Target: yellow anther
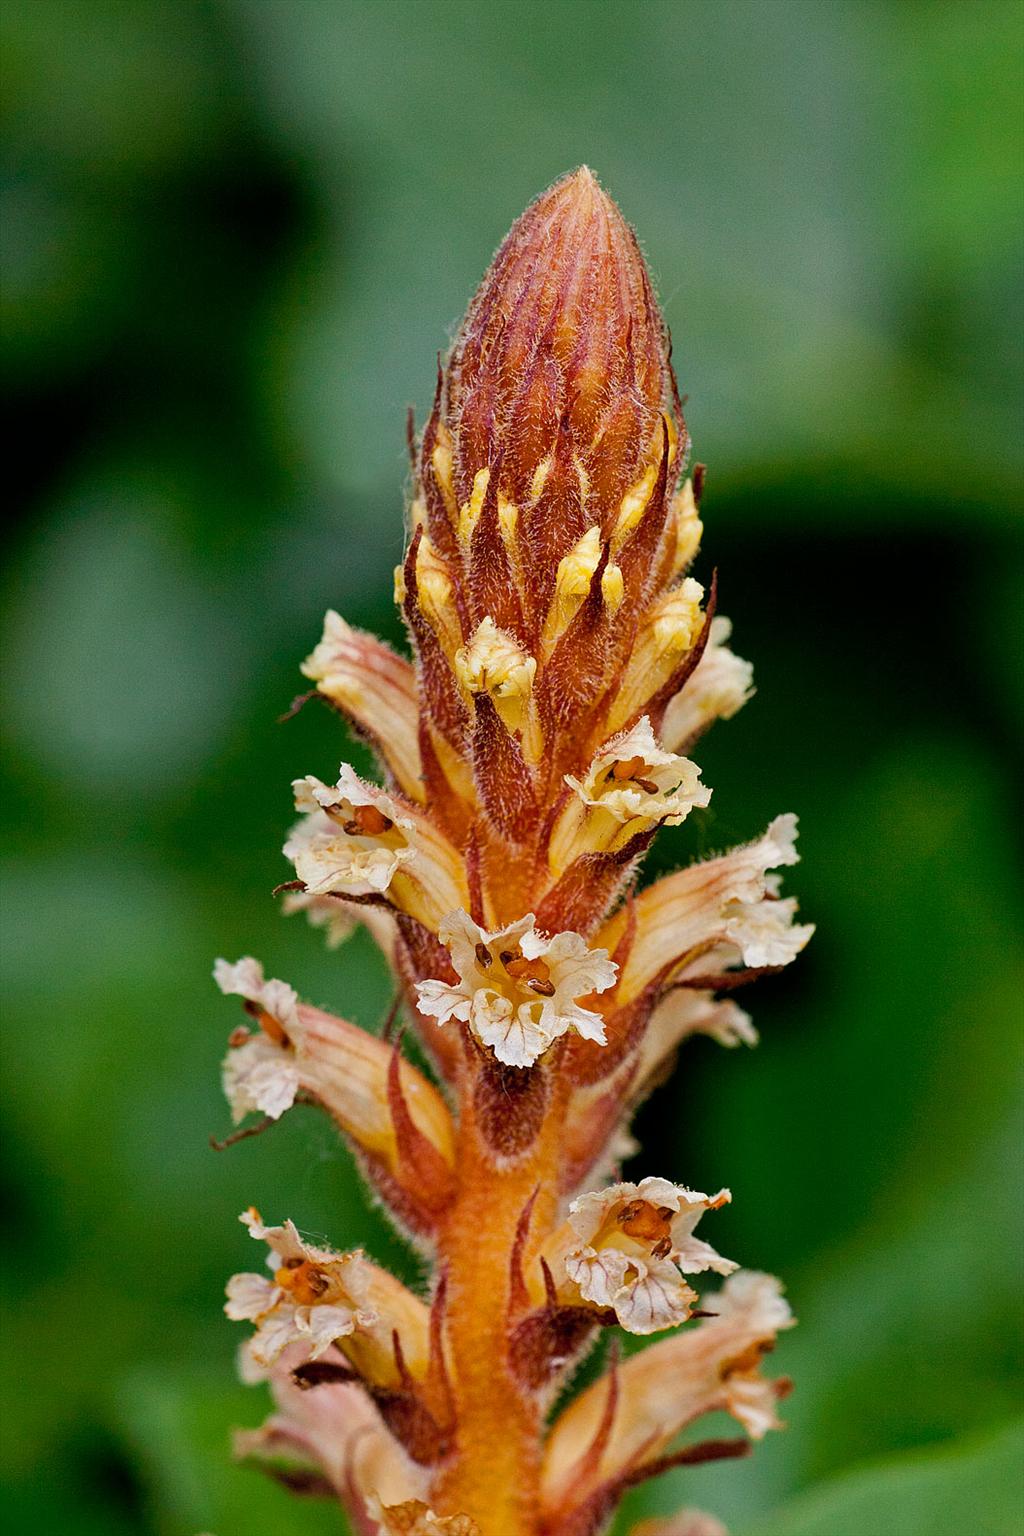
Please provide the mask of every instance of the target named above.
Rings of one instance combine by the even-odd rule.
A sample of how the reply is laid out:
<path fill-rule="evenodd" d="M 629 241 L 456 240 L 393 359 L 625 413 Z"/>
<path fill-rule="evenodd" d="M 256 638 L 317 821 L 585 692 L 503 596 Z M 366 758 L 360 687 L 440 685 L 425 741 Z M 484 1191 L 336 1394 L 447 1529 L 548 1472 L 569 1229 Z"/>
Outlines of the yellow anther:
<path fill-rule="evenodd" d="M 621 569 L 618 565 L 608 564 L 603 572 L 601 582 L 602 598 L 611 615 L 615 616 L 624 598 L 624 582 Z"/>
<path fill-rule="evenodd" d="M 471 538 L 482 509 L 490 478 L 490 467 L 484 466 L 475 475 L 470 499 L 461 508 L 459 514 L 459 535 L 462 540 L 468 542 Z"/>
<path fill-rule="evenodd" d="M 626 493 L 621 502 L 611 538 L 612 553 L 616 555 L 641 519 L 648 505 L 658 477 L 659 467 L 658 462 L 652 462 L 643 475 Z"/>
<path fill-rule="evenodd" d="M 431 458 L 431 462 L 436 482 L 440 491 L 450 518 L 454 523 L 457 509 L 453 480 L 453 459 L 452 440 L 449 432 L 443 423 L 438 423 L 435 444 Z"/>
<path fill-rule="evenodd" d="M 602 547 L 599 528 L 595 525 L 588 529 L 558 565 L 554 593 L 546 620 L 542 637 L 542 650 L 548 654 L 572 621 L 589 592 L 592 580 L 600 560 Z"/>
<path fill-rule="evenodd" d="M 416 571 L 419 608 L 430 624 L 446 654 L 451 658 L 462 643 L 462 630 L 453 598 L 453 585 L 446 566 L 428 538 L 422 536 L 417 554 Z"/>

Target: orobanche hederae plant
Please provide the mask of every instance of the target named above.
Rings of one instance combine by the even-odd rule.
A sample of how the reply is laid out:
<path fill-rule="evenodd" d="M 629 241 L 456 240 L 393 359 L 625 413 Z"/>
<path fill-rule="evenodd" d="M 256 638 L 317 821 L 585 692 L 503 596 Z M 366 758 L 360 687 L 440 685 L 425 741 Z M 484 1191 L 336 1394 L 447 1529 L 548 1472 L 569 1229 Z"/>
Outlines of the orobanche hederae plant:
<path fill-rule="evenodd" d="M 751 691 L 751 668 L 728 648 L 729 622 L 714 615 L 715 593 L 688 574 L 700 541 L 701 467 L 685 478 L 689 444 L 663 323 L 634 234 L 585 167 L 557 184 L 522 214 L 498 252 L 457 335 L 414 454 L 408 547 L 395 584 L 413 655 L 410 662 L 332 612 L 303 672 L 376 754 L 382 782 L 369 782 L 343 762 L 335 782 L 297 778 L 283 902 L 323 928 L 329 943 L 363 922 L 387 958 L 429 1073 L 407 1059 L 400 1029 L 383 1039 L 313 1005 L 250 957 L 215 967 L 221 991 L 241 998 L 249 1020 L 231 1033 L 223 1080 L 235 1120 L 276 1120 L 297 1102 L 318 1104 L 336 1124 L 372 1190 L 423 1257 L 430 1283 L 411 1290 L 357 1248 L 313 1246 L 281 1211 L 241 1215 L 259 1261 L 228 1284 L 227 1316 L 250 1326 L 242 1357 L 245 1377 L 268 1382 L 277 1407 L 262 1428 L 239 1435 L 238 1451 L 300 1490 L 335 1497 L 356 1532 L 464 1536 L 592 1536 L 606 1527 L 624 1491 L 670 1467 L 740 1454 L 775 1426 L 784 1383 L 761 1374 L 762 1357 L 792 1320 L 778 1281 L 722 1257 L 702 1235 L 730 1192 L 700 1193 L 662 1173 L 621 1179 L 631 1115 L 694 1032 L 730 1045 L 756 1039 L 732 992 L 741 983 L 790 963 L 809 938 L 776 871 L 795 862 L 795 817 L 779 816 L 757 841 L 642 886 L 638 868 L 655 835 L 710 800 L 692 753 L 706 728 L 738 710 Z M 566 1403 L 568 1375 L 604 1330 L 656 1338 L 646 1348 L 608 1351 L 605 1371 Z M 692 1511 L 644 1530 L 708 1535 L 719 1523 Z M 744 1433 L 702 1440 L 696 1420 L 724 1410 Z"/>

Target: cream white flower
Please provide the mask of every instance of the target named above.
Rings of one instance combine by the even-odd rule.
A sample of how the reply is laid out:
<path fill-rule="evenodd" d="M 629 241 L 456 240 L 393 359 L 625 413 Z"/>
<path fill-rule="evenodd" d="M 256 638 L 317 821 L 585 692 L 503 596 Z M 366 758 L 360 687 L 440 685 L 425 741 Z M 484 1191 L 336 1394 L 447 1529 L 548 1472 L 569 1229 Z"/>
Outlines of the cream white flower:
<path fill-rule="evenodd" d="M 342 764 L 337 785 L 328 787 L 311 775 L 294 782 L 296 807 L 306 815 L 292 830 L 284 849 L 305 886 L 304 896 L 325 903 L 337 896 L 382 896 L 386 891 L 388 902 L 435 930 L 443 915 L 468 899 L 464 864 L 456 849 L 419 809 L 396 799 L 378 787 L 361 781 L 348 764 Z M 376 932 L 372 920 L 365 912 L 362 919 Z"/>
<path fill-rule="evenodd" d="M 647 1334 L 682 1323 L 689 1315 L 697 1295 L 682 1277 L 709 1269 L 726 1275 L 738 1267 L 692 1234 L 704 1211 L 717 1209 L 732 1198 L 726 1189 L 711 1197 L 657 1178 L 646 1178 L 638 1184 L 622 1183 L 583 1195 L 572 1203 L 567 1224 L 576 1242 L 564 1255 L 565 1271 L 585 1301 L 614 1310 L 621 1325 L 635 1334 Z"/>
<path fill-rule="evenodd" d="M 579 1505 L 594 1487 L 656 1459 L 681 1431 L 704 1414 L 724 1411 L 735 1417 L 755 1440 L 780 1425 L 774 1409 L 781 1387 L 759 1375 L 760 1357 L 773 1345 L 777 1333 L 794 1324 L 778 1281 L 768 1275 L 743 1270 L 731 1276 L 719 1292 L 701 1297 L 709 1314 L 695 1326 L 675 1333 L 630 1357 L 617 1370 L 617 1405 L 605 1452 L 580 1485 L 580 1469 L 606 1414 L 609 1385 L 606 1377 L 579 1395 L 556 1420 L 548 1437 L 542 1479 L 542 1506 L 554 1529 L 565 1499 Z"/>
<path fill-rule="evenodd" d="M 660 730 L 665 746 L 673 748 L 685 747 L 694 741 L 717 719 L 730 719 L 754 693 L 752 665 L 729 649 L 727 643 L 733 626 L 725 616 L 716 616 L 712 621 L 707 648 L 692 675 L 669 704 Z"/>
<path fill-rule="evenodd" d="M 600 1044 L 605 1043 L 601 1015 L 579 1005 L 578 1000 L 606 990 L 614 984 L 617 970 L 604 949 L 590 950 L 581 935 L 567 931 L 548 938 L 536 931 L 533 913 L 496 932 L 487 933 L 462 910 L 451 913 L 440 926 L 439 937 L 449 950 L 459 981 L 454 984 L 431 979 L 417 984 L 419 1012 L 443 1024 L 454 1018 L 466 1023 L 502 1064 L 528 1068 L 560 1037 L 570 1030 Z"/>
<path fill-rule="evenodd" d="M 283 1032 L 288 1038 L 298 1025 L 298 998 L 294 988 L 279 979 L 265 979 L 262 965 L 251 957 L 244 957 L 234 964 L 220 958 L 215 962 L 214 978 L 222 993 L 241 997 L 254 1006 L 263 1023 L 263 1016 L 275 1022 L 278 1028 L 274 1033 Z"/>
<path fill-rule="evenodd" d="M 360 1326 L 371 1326 L 378 1320 L 375 1313 L 355 1307 L 346 1282 L 350 1271 L 361 1262 L 358 1254 L 341 1255 L 305 1244 L 291 1221 L 277 1227 L 264 1226 L 257 1212 L 249 1209 L 240 1218 L 255 1240 L 267 1243 L 270 1249 L 268 1260 L 274 1278 L 252 1273 L 235 1274 L 228 1282 L 225 1313 L 230 1319 L 254 1321 L 257 1329 L 247 1348 L 254 1363 L 268 1367 L 290 1343 L 308 1343 L 310 1359 L 317 1359 L 338 1339 L 351 1334 Z"/>
<path fill-rule="evenodd" d="M 222 1067 L 222 1085 L 236 1125 L 250 1113 L 259 1112 L 275 1121 L 293 1105 L 300 1086 L 299 1074 L 293 1054 L 261 1032 L 230 1049 Z"/>
<path fill-rule="evenodd" d="M 724 937 L 739 950 L 744 964 L 751 967 L 783 966 L 791 962 L 807 943 L 813 932 L 813 926 L 795 924 L 797 902 L 795 898 L 781 898 L 778 894 L 781 882 L 777 876 L 769 875 L 765 881 L 765 897 L 756 901 L 733 900 L 726 904 L 723 914 L 726 918 Z"/>
<path fill-rule="evenodd" d="M 261 1030 L 233 1044 L 222 1066 L 222 1085 L 236 1125 L 249 1113 L 258 1111 L 275 1120 L 294 1104 L 301 1082 L 291 1046 L 301 1031 L 297 993 L 286 983 L 277 979 L 265 980 L 262 964 L 248 956 L 232 964 L 221 958 L 215 962 L 214 978 L 222 993 L 244 997 Z"/>
<path fill-rule="evenodd" d="M 678 825 L 694 807 L 707 806 L 712 791 L 699 782 L 699 768 L 689 760 L 662 749 L 657 742 L 649 719 L 646 715 L 629 730 L 611 737 L 595 756 L 582 780 L 566 774 L 565 782 L 573 791 L 554 823 L 549 846 L 549 861 L 553 874 L 559 874 L 582 854 L 618 850 L 637 834 L 659 824 Z"/>
<path fill-rule="evenodd" d="M 344 902 L 331 895 L 315 895 L 303 889 L 283 892 L 281 906 L 283 915 L 305 914 L 311 926 L 322 929 L 328 949 L 335 949 L 348 939 L 359 925 L 367 928 L 390 964 L 393 960 L 395 937 L 394 912 L 385 907 L 373 905 L 356 905 Z M 302 818 L 292 829 L 287 846 L 291 857 L 300 845 L 321 834 L 334 834 L 334 826 L 324 812 L 318 811 Z"/>
<path fill-rule="evenodd" d="M 657 743 L 649 718 L 645 715 L 629 730 L 612 737 L 595 757 L 583 781 L 567 775 L 565 780 L 585 806 L 606 812 L 618 822 L 624 824 L 639 818 L 671 825 L 679 824 L 695 806 L 704 807 L 709 803 L 711 790 L 699 783 L 700 769 L 687 759 L 663 750 Z"/>
<path fill-rule="evenodd" d="M 284 850 L 310 895 L 382 893 L 387 890 L 398 867 L 416 856 L 409 836 L 415 824 L 383 790 L 364 784 L 348 764 L 342 764 L 337 785 L 329 787 L 311 775 L 293 782 L 296 809 L 307 814 L 291 834 Z"/>
<path fill-rule="evenodd" d="M 624 1006 L 659 975 L 667 982 L 716 974 L 729 967 L 788 963 L 805 946 L 814 931 L 813 925 L 795 925 L 796 901 L 780 899 L 778 879 L 767 871 L 799 862 L 795 846 L 797 819 L 792 815 L 777 816 L 762 837 L 717 858 L 697 863 L 655 882 L 640 893 L 633 906 L 638 928 L 623 969 L 615 1001 Z M 613 953 L 625 929 L 625 914 L 620 912 L 599 930 L 598 938 Z"/>
<path fill-rule="evenodd" d="M 292 988 L 280 980 L 264 981 L 262 965 L 248 957 L 233 965 L 220 959 L 215 968 L 215 978 L 223 991 L 245 996 L 258 1011 L 261 1032 L 232 1044 L 223 1066 L 223 1085 L 236 1123 L 253 1110 L 277 1118 L 293 1103 L 299 1088 L 320 1102 L 357 1144 L 401 1181 L 406 1176 L 400 1138 L 389 1099 L 388 1082 L 394 1047 L 346 1020 L 299 1002 Z M 415 1131 L 429 1142 L 448 1166 L 454 1162 L 454 1133 L 450 1111 L 434 1086 L 408 1061 L 399 1061 L 399 1086 Z M 279 1016 L 260 1007 L 260 999 L 281 1009 Z"/>

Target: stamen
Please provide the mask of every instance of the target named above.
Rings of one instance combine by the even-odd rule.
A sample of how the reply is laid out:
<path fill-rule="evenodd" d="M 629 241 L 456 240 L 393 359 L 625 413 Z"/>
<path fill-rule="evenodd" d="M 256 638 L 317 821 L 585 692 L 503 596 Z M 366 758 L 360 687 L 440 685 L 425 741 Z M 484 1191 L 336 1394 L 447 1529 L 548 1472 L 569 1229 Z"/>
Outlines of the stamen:
<path fill-rule="evenodd" d="M 631 781 L 650 794 L 659 794 L 659 786 L 651 779 L 644 776 L 649 770 L 649 766 L 640 754 L 627 759 L 616 761 L 609 771 L 609 777 L 620 783 Z"/>
<path fill-rule="evenodd" d="M 372 804 L 354 807 L 351 817 L 342 823 L 344 831 L 350 835 L 360 835 L 372 837 L 381 836 L 392 828 L 395 823 Z"/>
<path fill-rule="evenodd" d="M 542 959 L 528 959 L 519 954 L 503 951 L 501 959 L 507 973 L 513 979 L 529 986 L 547 996 L 554 996 L 554 988 L 550 981 L 550 969 Z"/>
<path fill-rule="evenodd" d="M 283 1027 L 276 1018 L 265 1010 L 260 1009 L 257 1016 L 261 1029 L 274 1043 L 280 1046 L 290 1046 L 290 1041 Z"/>
<path fill-rule="evenodd" d="M 311 1305 L 323 1297 L 330 1286 L 330 1277 L 308 1260 L 298 1256 L 291 1256 L 275 1273 L 275 1281 L 283 1289 L 289 1291 L 296 1302 L 301 1305 Z"/>
<path fill-rule="evenodd" d="M 674 1214 L 670 1207 L 655 1207 L 645 1200 L 633 1200 L 625 1205 L 616 1218 L 618 1224 L 627 1235 L 653 1244 L 652 1252 L 655 1257 L 662 1257 L 671 1250 L 671 1219 Z"/>

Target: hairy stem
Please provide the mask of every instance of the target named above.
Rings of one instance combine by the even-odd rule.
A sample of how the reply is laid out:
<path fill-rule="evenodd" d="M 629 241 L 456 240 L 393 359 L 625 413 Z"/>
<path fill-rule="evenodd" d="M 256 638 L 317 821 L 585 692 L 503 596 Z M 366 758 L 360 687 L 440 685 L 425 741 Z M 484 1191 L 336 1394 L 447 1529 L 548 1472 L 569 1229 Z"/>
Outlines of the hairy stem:
<path fill-rule="evenodd" d="M 514 1162 L 496 1165 L 494 1153 L 483 1140 L 470 1082 L 464 1084 L 459 1150 L 460 1187 L 439 1239 L 440 1266 L 448 1278 L 447 1340 L 456 1395 L 458 1426 L 455 1453 L 440 1475 L 433 1495 L 438 1509 L 469 1514 L 477 1521 L 482 1536 L 532 1536 L 537 1528 L 538 1483 L 543 1411 L 536 1398 L 515 1376 L 509 1358 L 510 1257 L 516 1225 L 527 1203 L 535 1196 L 530 1230 L 536 1234 L 550 1230 L 555 1218 L 559 1137 L 567 1090 L 552 1073 L 551 1095 L 540 1131 L 531 1147 Z"/>

